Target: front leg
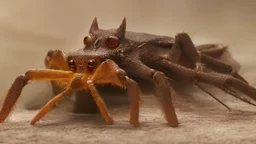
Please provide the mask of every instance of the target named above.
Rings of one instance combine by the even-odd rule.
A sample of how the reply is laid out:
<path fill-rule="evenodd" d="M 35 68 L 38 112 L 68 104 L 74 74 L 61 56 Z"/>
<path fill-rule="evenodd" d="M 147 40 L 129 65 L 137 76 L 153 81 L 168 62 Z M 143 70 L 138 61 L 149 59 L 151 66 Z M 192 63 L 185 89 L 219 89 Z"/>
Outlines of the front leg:
<path fill-rule="evenodd" d="M 89 89 L 100 111 L 106 122 L 111 125 L 115 123 L 114 122 L 109 113 L 108 112 L 107 108 L 99 94 L 92 80 L 88 80 L 87 82 L 88 86 Z"/>
<path fill-rule="evenodd" d="M 69 80 L 71 81 L 75 76 L 76 75 L 72 72 L 68 71 L 52 70 L 47 69 L 43 69 L 41 70 L 30 70 L 25 73 L 25 75 L 22 75 L 16 78 L 16 79 L 9 90 L 3 101 L 3 103 L 0 112 L 0 123 L 4 121 L 11 111 L 13 107 L 20 95 L 23 89 L 27 84 L 30 80 L 44 80 L 49 81 L 53 80 L 58 81 Z"/>
<path fill-rule="evenodd" d="M 73 105 L 73 112 L 78 113 L 94 113 L 98 112 L 97 106 L 91 95 L 89 91 L 85 90 L 81 90 L 74 93 L 75 95 L 75 102 Z M 59 50 L 50 50 L 47 54 L 44 61 L 45 65 L 46 68 L 60 70 L 68 71 L 71 70 L 69 66 L 68 67 L 67 57 L 65 53 L 63 51 Z M 54 96 L 58 94 L 64 90 L 65 89 L 61 88 L 58 82 L 53 81 L 51 82 L 53 94 Z"/>
<path fill-rule="evenodd" d="M 90 90 L 94 99 L 106 121 L 112 125 L 113 121 L 109 115 L 107 111 L 107 109 L 103 101 L 100 97 L 94 85 L 95 84 L 102 85 L 106 84 L 109 84 L 117 86 L 121 88 L 127 89 L 129 98 L 130 98 L 130 122 L 134 127 L 138 127 L 139 125 L 139 111 L 140 93 L 139 88 L 136 82 L 129 78 L 124 71 L 117 66 L 112 60 L 106 60 L 98 67 L 93 76 L 89 78 L 87 82 Z"/>
<path fill-rule="evenodd" d="M 169 79 L 161 72 L 150 68 L 141 62 L 140 61 L 134 62 L 122 56 L 122 61 L 124 61 L 127 63 L 121 63 L 127 67 L 131 70 L 130 73 L 137 76 L 138 77 L 143 78 L 141 79 L 153 80 L 155 88 L 156 94 L 156 95 L 159 99 L 162 105 L 162 108 L 169 126 L 173 127 L 177 127 L 179 123 L 176 115 L 175 110 L 172 103 L 172 98 L 171 98 L 175 92 L 173 88 L 169 83 Z"/>

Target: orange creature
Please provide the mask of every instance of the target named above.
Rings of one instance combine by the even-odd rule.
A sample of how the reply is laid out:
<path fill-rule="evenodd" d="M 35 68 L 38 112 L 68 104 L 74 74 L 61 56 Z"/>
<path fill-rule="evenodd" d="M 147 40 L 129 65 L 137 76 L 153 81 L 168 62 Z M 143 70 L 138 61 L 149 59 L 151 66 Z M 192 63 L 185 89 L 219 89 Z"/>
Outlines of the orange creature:
<path fill-rule="evenodd" d="M 15 103 L 19 97 L 21 93 L 23 88 L 27 85 L 28 81 L 35 80 L 39 80 L 54 81 L 58 83 L 61 88 L 65 90 L 56 96 L 47 103 L 39 112 L 33 119 L 31 122 L 32 125 L 38 121 L 45 115 L 57 104 L 67 95 L 74 91 L 85 90 L 89 90 L 91 93 L 101 113 L 105 120 L 109 124 L 115 123 L 109 114 L 107 109 L 95 86 L 95 85 L 108 84 L 114 85 L 128 90 L 128 94 L 130 98 L 131 103 L 130 108 L 130 122 L 134 127 L 138 127 L 139 125 L 138 121 L 139 117 L 139 104 L 140 98 L 139 94 L 140 92 L 136 82 L 135 82 L 128 77 L 125 72 L 118 67 L 112 60 L 106 60 L 102 62 L 99 57 L 83 57 L 75 55 L 68 56 L 72 58 L 67 65 L 66 61 L 66 57 L 62 51 L 57 50 L 55 51 L 50 51 L 53 55 L 52 57 L 48 57 L 48 65 L 64 68 L 66 70 L 71 70 L 69 71 L 58 70 L 48 69 L 37 69 L 29 70 L 23 75 L 17 77 L 15 81 L 9 90 L 4 100 L 0 113 L 0 123 L 4 121 L 11 111 Z M 75 65 L 71 60 L 83 62 L 83 65 Z M 83 73 L 74 73 L 73 70 L 83 71 Z"/>

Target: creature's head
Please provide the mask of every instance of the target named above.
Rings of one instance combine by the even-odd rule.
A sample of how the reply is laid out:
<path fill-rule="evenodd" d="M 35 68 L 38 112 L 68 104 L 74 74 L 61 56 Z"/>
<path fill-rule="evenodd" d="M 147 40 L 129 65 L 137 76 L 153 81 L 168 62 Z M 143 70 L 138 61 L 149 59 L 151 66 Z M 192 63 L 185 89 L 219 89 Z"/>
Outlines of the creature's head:
<path fill-rule="evenodd" d="M 85 72 L 89 73 L 93 73 L 96 69 L 102 62 L 103 61 L 105 56 L 109 54 L 110 51 L 115 50 L 119 48 L 123 48 L 123 47 L 127 41 L 125 38 L 126 24 L 126 19 L 124 18 L 119 28 L 115 29 L 105 30 L 99 29 L 97 19 L 95 18 L 92 23 L 89 31 L 89 35 L 84 38 L 84 48 L 70 53 L 66 55 L 61 51 L 55 50 L 57 51 L 49 51 L 45 60 L 45 64 L 47 68 L 66 70 L 70 70 L 76 72 L 85 73 Z"/>
<path fill-rule="evenodd" d="M 79 50 L 72 53 L 66 54 L 60 50 L 50 50 L 47 54 L 46 58 L 45 59 L 45 64 L 47 68 L 54 69 L 69 71 L 71 71 L 81 73 L 85 73 L 92 74 L 102 62 L 100 57 L 99 56 L 85 55 L 83 51 L 84 50 Z"/>
<path fill-rule="evenodd" d="M 120 48 L 124 45 L 126 41 L 125 40 L 126 22 L 126 19 L 124 18 L 119 28 L 115 29 L 111 29 L 107 30 L 99 29 L 98 23 L 96 18 L 95 18 L 92 23 L 89 31 L 89 35 L 85 37 L 83 41 L 85 46 L 84 50 L 87 51 L 95 50 L 99 51 L 101 51 L 97 49 L 104 49 L 105 51 L 112 50 L 119 48 Z"/>

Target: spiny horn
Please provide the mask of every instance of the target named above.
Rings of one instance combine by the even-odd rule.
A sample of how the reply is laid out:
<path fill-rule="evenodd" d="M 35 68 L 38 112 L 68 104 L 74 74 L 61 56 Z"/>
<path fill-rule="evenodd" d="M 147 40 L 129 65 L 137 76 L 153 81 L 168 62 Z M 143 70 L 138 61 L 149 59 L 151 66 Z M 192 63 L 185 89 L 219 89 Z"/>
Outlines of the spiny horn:
<path fill-rule="evenodd" d="M 89 33 L 92 33 L 100 28 L 98 26 L 97 18 L 95 17 L 92 23 L 90 28 Z"/>
<path fill-rule="evenodd" d="M 121 24 L 117 30 L 117 32 L 116 36 L 119 38 L 124 38 L 126 29 L 126 19 L 125 16 Z"/>

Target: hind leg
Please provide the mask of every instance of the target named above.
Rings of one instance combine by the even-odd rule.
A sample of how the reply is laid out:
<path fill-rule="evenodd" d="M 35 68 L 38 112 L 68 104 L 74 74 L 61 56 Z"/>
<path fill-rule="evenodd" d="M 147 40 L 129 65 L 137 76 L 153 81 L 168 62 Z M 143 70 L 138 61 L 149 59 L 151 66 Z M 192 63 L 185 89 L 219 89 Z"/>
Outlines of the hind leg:
<path fill-rule="evenodd" d="M 202 44 L 204 45 L 200 45 L 196 46 L 196 50 L 197 50 L 203 54 L 214 58 L 219 59 L 227 49 L 228 47 L 226 45 L 218 44 Z"/>
<path fill-rule="evenodd" d="M 164 72 L 168 75 L 166 76 L 172 77 L 174 76 L 180 78 L 187 79 L 187 80 L 192 82 L 193 83 L 200 83 L 198 82 L 209 84 L 217 87 L 221 89 L 225 88 L 227 90 L 231 89 L 229 88 L 234 88 L 239 91 L 247 95 L 251 98 L 256 101 L 256 89 L 250 85 L 232 76 L 214 72 L 209 73 L 200 71 L 195 71 L 197 70 L 187 68 L 171 62 L 167 60 L 161 60 L 153 63 L 167 70 Z M 240 98 L 243 102 L 245 100 L 241 98 Z M 238 98 L 240 97 L 235 97 Z"/>
<path fill-rule="evenodd" d="M 214 58 L 202 53 L 199 51 L 197 51 L 197 50 L 188 34 L 184 33 L 180 33 L 176 35 L 175 40 L 175 45 L 173 45 L 177 48 L 180 48 L 185 56 L 195 65 L 196 69 L 197 70 L 202 71 L 203 69 L 203 64 L 207 65 L 205 66 L 217 72 L 228 74 L 229 74 L 245 82 L 246 82 L 246 80 L 236 72 L 236 71 L 232 66 L 222 62 Z M 204 47 L 205 50 L 207 46 L 206 44 L 202 49 L 202 45 L 201 47 L 201 51 Z M 218 48 L 220 49 L 222 48 Z M 219 50 L 221 51 L 223 50 Z M 209 48 L 209 45 L 208 46 Z"/>

